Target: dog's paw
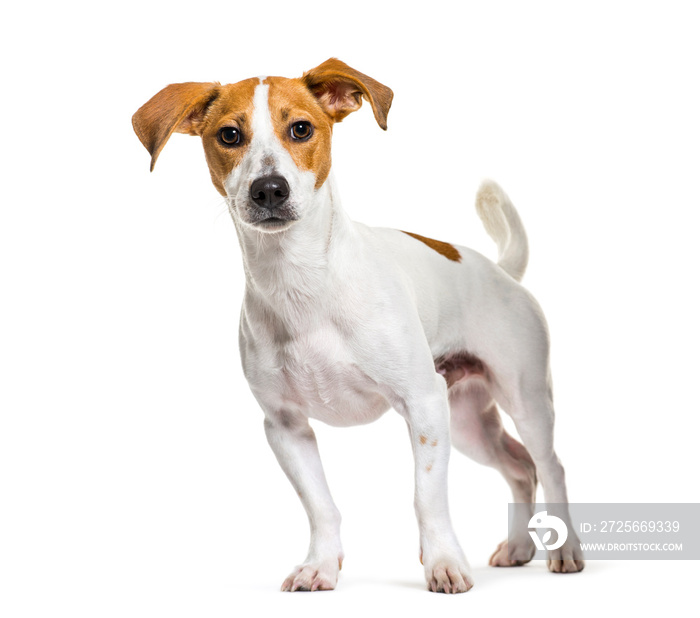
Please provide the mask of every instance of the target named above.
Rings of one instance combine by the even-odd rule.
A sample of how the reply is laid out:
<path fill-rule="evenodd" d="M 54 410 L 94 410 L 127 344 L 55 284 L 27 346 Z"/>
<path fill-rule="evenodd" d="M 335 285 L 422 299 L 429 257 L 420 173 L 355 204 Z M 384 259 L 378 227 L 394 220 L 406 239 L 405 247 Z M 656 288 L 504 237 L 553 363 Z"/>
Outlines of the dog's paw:
<path fill-rule="evenodd" d="M 435 592 L 441 592 L 450 594 L 466 592 L 472 588 L 474 584 L 469 565 L 463 560 L 444 558 L 436 560 L 432 565 L 425 564 L 425 573 L 429 591 Z"/>
<path fill-rule="evenodd" d="M 572 573 L 584 570 L 585 563 L 578 539 L 573 539 L 568 539 L 562 547 L 555 550 L 548 550 L 547 566 L 550 572 L 557 573 Z"/>
<path fill-rule="evenodd" d="M 513 541 L 510 546 L 508 540 L 505 540 L 500 543 L 495 551 L 490 557 L 489 562 L 489 566 L 501 567 L 522 566 L 531 560 L 535 552 L 535 548 L 531 542 L 524 542 L 520 543 Z"/>
<path fill-rule="evenodd" d="M 336 587 L 338 576 L 342 563 L 340 559 L 336 560 L 331 560 L 323 561 L 314 561 L 305 563 L 296 567 L 292 573 L 286 578 L 281 587 L 281 591 L 291 592 L 302 591 L 332 590 Z"/>

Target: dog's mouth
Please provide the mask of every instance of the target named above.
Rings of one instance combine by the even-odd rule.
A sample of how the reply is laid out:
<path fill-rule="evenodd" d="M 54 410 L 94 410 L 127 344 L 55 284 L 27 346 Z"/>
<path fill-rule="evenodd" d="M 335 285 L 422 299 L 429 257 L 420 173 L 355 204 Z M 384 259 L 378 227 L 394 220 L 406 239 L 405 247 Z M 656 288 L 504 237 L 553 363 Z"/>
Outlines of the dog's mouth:
<path fill-rule="evenodd" d="M 287 212 L 276 212 L 267 217 L 261 217 L 256 220 L 251 222 L 253 226 L 262 232 L 281 232 L 291 227 L 298 218 L 291 213 Z"/>
<path fill-rule="evenodd" d="M 278 231 L 290 227 L 297 218 L 284 218 L 273 216 L 264 219 L 260 220 L 255 223 L 255 226 L 266 231 Z"/>

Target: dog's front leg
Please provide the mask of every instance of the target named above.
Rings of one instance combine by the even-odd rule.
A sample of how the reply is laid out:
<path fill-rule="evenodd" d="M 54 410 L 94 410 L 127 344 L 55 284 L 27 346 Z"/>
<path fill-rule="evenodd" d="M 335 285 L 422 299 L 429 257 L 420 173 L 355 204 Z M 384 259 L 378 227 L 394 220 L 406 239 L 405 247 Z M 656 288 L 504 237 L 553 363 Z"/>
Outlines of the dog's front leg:
<path fill-rule="evenodd" d="M 468 591 L 473 585 L 471 570 L 453 530 L 449 514 L 447 477 L 450 449 L 449 414 L 445 383 L 441 376 L 436 376 L 436 386 L 432 395 L 416 398 L 407 403 L 403 411 L 407 421 L 415 460 L 415 508 L 419 526 L 421 561 L 424 566 L 428 588 L 434 592 L 458 593 Z"/>
<path fill-rule="evenodd" d="M 340 514 L 332 499 L 323 470 L 314 433 L 307 419 L 285 412 L 266 416 L 265 427 L 267 439 L 281 466 L 300 497 L 310 522 L 310 545 L 306 560 L 293 571 L 282 584 L 282 591 L 310 590 L 331 590 L 335 588 L 343 558 L 343 553 L 340 538 Z"/>

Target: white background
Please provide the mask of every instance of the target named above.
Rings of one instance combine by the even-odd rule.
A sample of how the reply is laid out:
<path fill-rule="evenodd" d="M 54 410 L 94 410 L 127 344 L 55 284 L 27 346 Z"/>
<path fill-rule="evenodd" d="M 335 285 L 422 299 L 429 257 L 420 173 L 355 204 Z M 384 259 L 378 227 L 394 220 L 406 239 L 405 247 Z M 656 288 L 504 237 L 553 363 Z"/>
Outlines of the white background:
<path fill-rule="evenodd" d="M 700 43 L 697 4 L 676 2 L 435 2 L 422 4 L 366 2 L 29 3 L 4 9 L 0 250 L 2 425 L 0 429 L 0 615 L 5 616 L 203 616 L 506 615 L 609 613 L 613 609 L 665 612 L 695 597 L 699 562 L 595 562 L 576 576 L 551 576 L 541 562 L 518 569 L 490 569 L 487 558 L 506 533 L 508 490 L 498 475 L 453 453 L 450 498 L 455 526 L 475 572 L 476 588 L 455 598 L 425 593 L 412 506 L 411 452 L 403 423 L 393 411 L 371 426 L 348 429 L 316 428 L 329 482 L 344 517 L 345 566 L 336 593 L 286 595 L 276 591 L 289 570 L 305 556 L 308 532 L 302 508 L 264 440 L 261 415 L 242 377 L 237 348 L 237 324 L 244 279 L 235 234 L 222 200 L 211 185 L 198 138 L 175 134 L 150 175 L 149 158 L 129 124 L 134 111 L 168 82 L 217 80 L 226 83 L 261 74 L 296 76 L 333 55 L 388 85 L 396 92 L 386 134 L 376 126 L 368 105 L 335 128 L 334 168 L 346 208 L 355 219 L 472 246 L 494 258 L 495 251 L 473 210 L 474 192 L 484 176 L 501 182 L 523 217 L 531 243 L 531 261 L 524 282 L 540 301 L 550 322 L 557 411 L 556 441 L 574 502 L 698 502 L 698 250 L 700 143 Z"/>

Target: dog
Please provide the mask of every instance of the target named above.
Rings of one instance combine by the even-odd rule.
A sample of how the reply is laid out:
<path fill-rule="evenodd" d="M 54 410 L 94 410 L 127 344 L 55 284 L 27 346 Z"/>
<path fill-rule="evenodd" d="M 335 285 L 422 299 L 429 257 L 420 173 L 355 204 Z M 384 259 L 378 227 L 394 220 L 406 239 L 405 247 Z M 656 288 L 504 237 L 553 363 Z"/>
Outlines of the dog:
<path fill-rule="evenodd" d="M 246 282 L 240 325 L 240 350 L 244 374 L 263 412 L 267 440 L 302 502 L 310 520 L 310 547 L 306 558 L 283 582 L 282 591 L 335 589 L 344 556 L 339 533 L 341 517 L 330 495 L 309 418 L 338 427 L 372 422 L 393 407 L 407 422 L 415 463 L 415 505 L 420 537 L 420 555 L 429 591 L 461 594 L 474 585 L 470 567 L 453 530 L 448 509 L 447 470 L 451 444 L 478 462 L 499 469 L 509 485 L 516 503 L 534 504 L 537 479 L 542 483 L 547 503 L 568 525 L 570 532 L 564 546 L 548 552 L 548 570 L 559 573 L 580 571 L 585 564 L 570 520 L 564 470 L 552 446 L 554 413 L 549 365 L 549 336 L 544 316 L 536 301 L 519 283 L 529 259 L 525 227 L 508 197 L 496 183 L 486 180 L 477 192 L 476 210 L 498 248 L 497 264 L 468 248 L 393 229 L 372 228 L 350 220 L 342 208 L 331 171 L 331 138 L 334 125 L 368 101 L 378 125 L 385 130 L 393 95 L 391 89 L 333 57 L 297 78 L 259 77 L 228 85 L 216 83 L 183 83 L 166 86 L 132 116 L 135 132 L 151 156 L 151 170 L 172 132 L 201 136 L 213 184 L 225 199 L 240 241 Z M 493 566 L 522 565 L 533 557 L 534 547 L 526 529 L 530 514 L 516 522 L 489 560 Z M 523 444 L 505 432 L 497 405 L 511 416 Z"/>

